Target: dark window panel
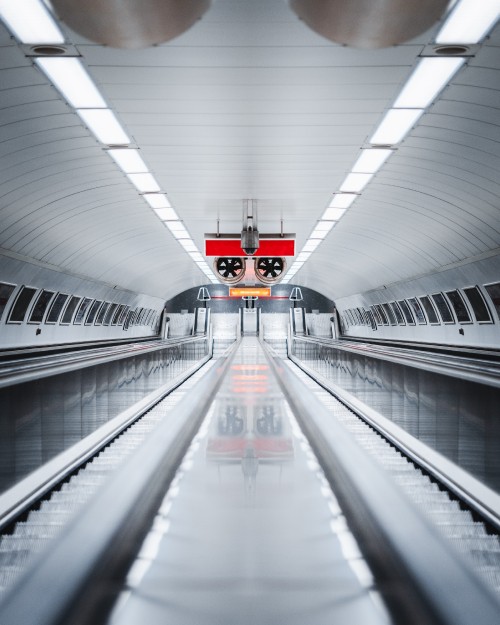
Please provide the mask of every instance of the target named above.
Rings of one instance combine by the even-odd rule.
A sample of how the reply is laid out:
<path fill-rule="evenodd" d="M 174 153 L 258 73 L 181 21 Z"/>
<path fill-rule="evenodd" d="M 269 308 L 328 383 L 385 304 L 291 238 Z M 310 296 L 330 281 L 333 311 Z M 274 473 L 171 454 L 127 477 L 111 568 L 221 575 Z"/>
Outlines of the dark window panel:
<path fill-rule="evenodd" d="M 89 309 L 90 305 L 93 300 L 90 298 L 84 298 L 81 302 L 76 313 L 73 323 L 76 324 L 80 324 L 82 323 L 86 313 Z"/>
<path fill-rule="evenodd" d="M 72 318 L 75 311 L 79 303 L 81 298 L 77 296 L 72 296 L 64 311 L 60 324 L 67 324 L 71 323 Z"/>
<path fill-rule="evenodd" d="M 117 325 L 118 320 L 121 315 L 124 305 L 119 305 L 116 309 L 111 322 L 112 325 Z"/>
<path fill-rule="evenodd" d="M 470 314 L 462 297 L 456 289 L 452 291 L 447 291 L 446 295 L 451 303 L 455 312 L 457 319 L 459 323 L 467 323 L 471 322 Z"/>
<path fill-rule="evenodd" d="M 498 319 L 500 320 L 500 283 L 493 283 L 495 284 L 486 285 L 485 288 L 492 302 L 497 314 Z"/>
<path fill-rule="evenodd" d="M 371 309 L 377 324 L 379 325 L 383 325 L 383 322 L 379 312 L 376 307 L 376 306 L 373 305 L 369 307 Z"/>
<path fill-rule="evenodd" d="M 398 324 L 401 325 L 405 325 L 405 320 L 402 312 L 400 306 L 396 303 L 398 302 L 391 302 L 390 305 L 391 306 L 395 316 Z"/>
<path fill-rule="evenodd" d="M 423 296 L 419 298 L 419 299 L 427 315 L 430 324 L 439 324 L 440 322 L 435 309 L 434 308 L 429 297 L 427 296 Z"/>
<path fill-rule="evenodd" d="M 68 294 L 59 293 L 54 299 L 46 318 L 45 323 L 57 323 L 62 310 L 69 296 Z"/>
<path fill-rule="evenodd" d="M 91 306 L 87 315 L 85 322 L 86 325 L 91 325 L 94 321 L 98 311 L 103 302 L 100 300 L 95 300 L 93 304 Z"/>
<path fill-rule="evenodd" d="M 388 325 L 389 323 L 387 316 L 384 310 L 381 305 L 375 305 L 375 309 L 378 310 L 380 316 L 382 320 L 383 325 Z"/>
<path fill-rule="evenodd" d="M 390 325 L 397 325 L 397 323 L 396 318 L 392 309 L 389 305 L 388 303 L 383 303 L 382 306 L 389 320 Z"/>
<path fill-rule="evenodd" d="M 16 287 L 13 285 L 2 283 L 0 283 L 0 318 L 1 320 L 3 313 L 12 294 Z"/>
<path fill-rule="evenodd" d="M 30 323 L 41 323 L 44 315 L 51 300 L 54 294 L 54 292 L 46 290 L 42 290 L 36 301 L 31 313 L 29 320 Z"/>
<path fill-rule="evenodd" d="M 10 322 L 23 322 L 25 318 L 28 308 L 37 290 L 38 289 L 23 286 L 19 292 L 14 304 L 11 309 L 8 320 Z"/>
<path fill-rule="evenodd" d="M 124 306 L 122 311 L 118 320 L 118 325 L 122 325 L 124 323 L 124 319 L 125 320 L 129 310 L 129 308 L 128 306 Z"/>
<path fill-rule="evenodd" d="M 106 314 L 104 318 L 103 325 L 110 325 L 111 320 L 115 311 L 118 306 L 118 304 L 114 303 L 112 303 L 109 307 Z"/>
<path fill-rule="evenodd" d="M 416 298 L 410 298 L 406 300 L 410 306 L 413 313 L 418 323 L 423 325 L 427 323 L 422 307 Z"/>
<path fill-rule="evenodd" d="M 465 288 L 463 290 L 471 306 L 477 321 L 485 323 L 492 323 L 492 317 L 484 299 L 478 287 L 476 285 L 475 287 Z"/>
<path fill-rule="evenodd" d="M 398 300 L 397 302 L 402 311 L 406 321 L 408 325 L 415 325 L 415 320 L 413 316 L 412 312 L 408 304 L 405 300 Z"/>
<path fill-rule="evenodd" d="M 432 299 L 437 307 L 443 323 L 455 323 L 454 317 L 449 305 L 442 293 L 437 293 L 432 295 L 431 294 Z"/>
<path fill-rule="evenodd" d="M 377 324 L 374 316 L 371 310 L 365 310 L 365 313 L 373 330 L 377 330 Z"/>
<path fill-rule="evenodd" d="M 107 302 L 103 302 L 103 303 L 96 317 L 95 324 L 96 325 L 100 325 L 102 324 L 107 310 L 111 303 Z"/>

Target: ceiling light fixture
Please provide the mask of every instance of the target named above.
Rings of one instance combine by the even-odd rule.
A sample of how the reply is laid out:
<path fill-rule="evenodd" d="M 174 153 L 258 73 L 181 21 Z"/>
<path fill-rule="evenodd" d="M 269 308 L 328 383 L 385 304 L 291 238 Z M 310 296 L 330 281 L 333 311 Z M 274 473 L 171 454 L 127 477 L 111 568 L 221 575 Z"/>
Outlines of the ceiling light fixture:
<path fill-rule="evenodd" d="M 168 199 L 164 194 L 158 193 L 147 193 L 143 194 L 143 198 L 147 201 L 150 206 L 155 209 L 166 208 L 172 208 L 170 203 Z M 173 217 L 173 219 L 178 219 L 178 217 Z"/>
<path fill-rule="evenodd" d="M 339 193 L 334 196 L 329 205 L 329 207 L 334 208 L 341 208 L 346 209 L 350 207 L 353 202 L 357 199 L 358 195 L 353 193 Z"/>
<path fill-rule="evenodd" d="M 178 216 L 173 208 L 169 207 L 170 208 L 153 209 L 155 213 L 162 221 L 177 220 L 178 220 Z"/>
<path fill-rule="evenodd" d="M 374 174 L 366 173 L 352 173 L 347 175 L 344 181 L 340 187 L 340 192 L 347 192 L 360 193 L 372 178 Z"/>
<path fill-rule="evenodd" d="M 465 62 L 464 57 L 429 57 L 421 59 L 419 63 L 396 100 L 393 108 L 425 108 L 430 105 L 441 91 L 449 82 L 452 77 Z"/>
<path fill-rule="evenodd" d="M 142 193 L 159 191 L 160 188 L 153 175 L 149 173 L 127 173 L 127 176 L 134 185 L 138 190 L 138 191 Z"/>
<path fill-rule="evenodd" d="M 393 145 L 400 142 L 417 122 L 423 113 L 423 109 L 390 109 L 387 113 L 370 140 L 370 144 L 381 145 Z"/>
<path fill-rule="evenodd" d="M 347 209 L 336 208 L 330 207 L 328 208 L 327 208 L 322 216 L 322 219 L 326 220 L 330 220 L 337 221 L 341 219 L 345 213 Z"/>
<path fill-rule="evenodd" d="M 64 37 L 53 18 L 43 3 L 38 0 L 0 0 L 0 15 L 9 28 L 20 41 L 25 44 L 61 44 L 65 42 Z"/>
<path fill-rule="evenodd" d="M 357 173 L 374 174 L 379 170 L 393 152 L 391 149 L 377 148 L 372 148 L 368 149 L 364 149 L 354 165 L 351 173 Z M 346 206 L 341 208 L 347 208 Z"/>
<path fill-rule="evenodd" d="M 480 42 L 495 24 L 499 18 L 500 14 L 500 0 L 481 0 L 480 4 L 477 0 L 460 0 L 453 9 L 438 34 L 435 41 L 440 44 L 456 43 L 467 44 L 474 44 Z"/>
<path fill-rule="evenodd" d="M 108 153 L 122 170 L 125 174 L 138 173 L 148 173 L 148 169 L 137 149 L 123 148 L 116 149 L 109 149 Z"/>
<path fill-rule="evenodd" d="M 92 80 L 78 58 L 72 57 L 40 57 L 35 59 L 35 63 L 39 66 L 68 102 L 75 108 L 106 108 L 106 104 L 102 96 Z"/>
<path fill-rule="evenodd" d="M 130 143 L 130 139 L 127 135 L 111 110 L 107 109 L 77 109 L 77 113 L 100 142 L 106 145 L 126 145 Z"/>

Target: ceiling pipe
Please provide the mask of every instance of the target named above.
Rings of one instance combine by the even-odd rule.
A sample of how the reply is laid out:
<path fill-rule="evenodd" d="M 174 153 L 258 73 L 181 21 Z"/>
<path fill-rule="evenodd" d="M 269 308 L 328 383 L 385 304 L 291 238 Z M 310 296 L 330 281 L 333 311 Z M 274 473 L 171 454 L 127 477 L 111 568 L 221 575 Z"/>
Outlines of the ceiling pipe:
<path fill-rule="evenodd" d="M 137 49 L 161 43 L 171 40 L 189 29 L 209 8 L 212 0 L 52 0 L 51 3 L 59 18 L 77 33 L 92 41 L 117 48 Z"/>
<path fill-rule="evenodd" d="M 331 41 L 349 46 L 366 49 L 387 47 L 413 39 L 430 28 L 441 17 L 449 3 L 450 0 L 370 0 L 290 0 L 291 9 L 313 30 Z"/>

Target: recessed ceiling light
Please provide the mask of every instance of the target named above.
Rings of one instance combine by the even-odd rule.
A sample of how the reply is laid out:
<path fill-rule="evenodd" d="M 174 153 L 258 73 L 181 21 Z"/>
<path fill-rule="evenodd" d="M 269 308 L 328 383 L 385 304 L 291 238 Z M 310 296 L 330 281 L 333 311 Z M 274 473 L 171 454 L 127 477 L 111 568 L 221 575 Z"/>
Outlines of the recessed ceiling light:
<path fill-rule="evenodd" d="M 111 110 L 107 109 L 76 109 L 78 114 L 100 142 L 107 145 L 125 145 L 130 143 L 130 139 L 127 135 Z"/>
<path fill-rule="evenodd" d="M 203 256 L 198 252 L 193 252 L 189 253 L 190 257 L 196 262 L 197 261 L 203 261 Z"/>
<path fill-rule="evenodd" d="M 328 207 L 325 211 L 322 217 L 322 219 L 328 220 L 332 220 L 337 221 L 342 218 L 346 211 L 346 209 Z"/>
<path fill-rule="evenodd" d="M 173 208 L 163 208 L 159 209 L 153 209 L 157 216 L 163 221 L 174 220 L 178 220 L 178 216 Z"/>
<path fill-rule="evenodd" d="M 197 248 L 196 246 L 191 239 L 182 239 L 178 241 L 186 251 L 191 252 L 197 252 Z"/>
<path fill-rule="evenodd" d="M 370 143 L 381 145 L 393 145 L 399 143 L 406 135 L 416 123 L 425 110 L 422 109 L 390 109 L 387 113 L 370 140 Z"/>
<path fill-rule="evenodd" d="M 59 44 L 64 43 L 64 37 L 50 13 L 40 0 L 0 0 L 0 15 L 14 35 L 24 44 Z"/>
<path fill-rule="evenodd" d="M 138 149 L 122 148 L 116 149 L 109 149 L 108 153 L 123 171 L 128 174 L 133 173 L 148 173 L 148 169 L 139 153 Z"/>
<path fill-rule="evenodd" d="M 339 193 L 334 196 L 329 205 L 329 207 L 336 208 L 342 208 L 346 209 L 350 207 L 356 198 L 357 200 L 358 195 L 353 193 Z"/>
<path fill-rule="evenodd" d="M 391 149 L 373 148 L 368 149 L 364 149 L 353 167 L 352 172 L 357 173 L 373 174 L 377 172 L 393 152 Z"/>
<path fill-rule="evenodd" d="M 474 44 L 480 42 L 495 24 L 499 18 L 500 14 L 500 2 L 495 0 L 460 0 L 453 9 L 436 37 L 436 43 Z"/>
<path fill-rule="evenodd" d="M 297 257 L 297 261 L 300 262 L 308 260 L 311 254 L 310 252 L 301 252 Z"/>
<path fill-rule="evenodd" d="M 320 245 L 321 241 L 321 240 L 317 239 L 313 239 L 306 242 L 303 247 L 301 251 L 304 252 L 312 252 Z"/>
<path fill-rule="evenodd" d="M 309 238 L 312 239 L 323 239 L 327 236 L 331 229 L 331 228 L 327 230 L 321 230 L 317 228 L 315 228 L 311 234 Z M 328 222 L 332 224 L 332 228 L 335 222 Z"/>
<path fill-rule="evenodd" d="M 325 232 L 329 232 L 334 225 L 334 222 L 330 221 L 322 220 L 316 223 L 315 230 L 318 231 Z"/>
<path fill-rule="evenodd" d="M 75 108 L 84 108 L 97 109 L 106 107 L 105 101 L 78 58 L 70 57 L 40 57 L 35 59 L 36 63 L 50 79 L 68 102 Z"/>
<path fill-rule="evenodd" d="M 373 176 L 373 174 L 365 173 L 350 173 L 346 178 L 340 187 L 340 192 L 361 192 L 371 179 Z"/>
<path fill-rule="evenodd" d="M 142 196 L 148 203 L 151 207 L 156 209 L 163 208 L 171 208 L 171 205 L 168 199 L 164 194 L 158 193 L 146 193 Z M 178 219 L 176 216 L 172 219 Z"/>
<path fill-rule="evenodd" d="M 144 193 L 149 192 L 153 192 L 161 190 L 159 186 L 152 174 L 148 173 L 132 173 L 126 175 L 134 185 L 139 191 Z"/>
<path fill-rule="evenodd" d="M 443 88 L 447 85 L 451 78 L 466 60 L 462 57 L 429 57 L 421 59 L 415 70 L 408 80 L 395 103 L 393 108 L 425 108 L 430 105 Z"/>

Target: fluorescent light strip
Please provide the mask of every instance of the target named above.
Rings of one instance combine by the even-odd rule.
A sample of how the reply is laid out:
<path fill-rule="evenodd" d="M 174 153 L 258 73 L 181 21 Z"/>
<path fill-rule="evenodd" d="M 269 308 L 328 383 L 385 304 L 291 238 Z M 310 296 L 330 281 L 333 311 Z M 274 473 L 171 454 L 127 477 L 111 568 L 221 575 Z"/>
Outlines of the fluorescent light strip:
<path fill-rule="evenodd" d="M 340 187 L 340 192 L 361 192 L 371 179 L 373 176 L 373 174 L 365 173 L 350 173 L 346 178 Z"/>
<path fill-rule="evenodd" d="M 127 135 L 111 110 L 107 109 L 76 109 L 78 114 L 100 142 L 106 145 L 125 145 L 130 143 L 130 139 Z"/>
<path fill-rule="evenodd" d="M 314 230 L 329 232 L 333 226 L 334 224 L 333 222 L 329 221 L 319 221 L 316 226 Z"/>
<path fill-rule="evenodd" d="M 147 193 L 142 196 L 148 203 L 151 207 L 155 209 L 166 208 L 170 208 L 174 210 L 171 205 L 168 199 L 164 194 L 158 193 Z M 178 219 L 177 215 L 176 217 L 171 218 L 174 219 Z"/>
<path fill-rule="evenodd" d="M 399 143 L 407 134 L 420 118 L 424 111 L 419 109 L 390 109 L 373 135 L 370 140 L 370 144 L 389 145 L 393 145 Z"/>
<path fill-rule="evenodd" d="M 368 149 L 364 149 L 354 165 L 351 173 L 358 173 L 373 174 L 378 171 L 393 152 L 391 149 L 373 148 Z M 346 206 L 341 208 L 347 208 Z"/>
<path fill-rule="evenodd" d="M 106 108 L 106 104 L 99 91 L 78 58 L 72 57 L 62 57 L 58 58 L 50 57 L 40 57 L 35 59 L 36 63 L 54 84 L 68 102 L 75 108 L 89 108 L 93 109 Z"/>
<path fill-rule="evenodd" d="M 430 105 L 441 91 L 449 82 L 452 77 L 465 62 L 463 57 L 458 58 L 448 57 L 431 57 L 421 59 L 419 63 L 405 85 L 394 104 L 394 108 L 425 108 Z"/>
<path fill-rule="evenodd" d="M 329 231 L 321 231 L 316 228 L 311 234 L 310 237 L 312 239 L 323 239 L 328 235 Z"/>
<path fill-rule="evenodd" d="M 475 44 L 481 41 L 484 37 L 494 26 L 500 16 L 500 0 L 461 0 L 453 9 L 438 34 L 435 41 L 439 44 Z"/>
<path fill-rule="evenodd" d="M 329 220 L 337 221 L 341 219 L 345 213 L 347 209 L 328 207 L 330 208 L 327 208 L 322 216 L 322 219 Z"/>
<path fill-rule="evenodd" d="M 308 240 L 304 245 L 301 251 L 306 252 L 312 252 L 321 244 L 321 240 L 317 239 L 312 239 L 314 240 Z"/>
<path fill-rule="evenodd" d="M 24 44 L 63 44 L 65 40 L 63 35 L 52 16 L 43 3 L 38 0 L 0 0 L 0 15 L 14 35 Z"/>
<path fill-rule="evenodd" d="M 161 190 L 159 186 L 152 174 L 148 173 L 132 173 L 126 175 L 138 190 L 140 192 L 146 193 L 147 192 L 153 192 Z"/>
<path fill-rule="evenodd" d="M 190 239 L 183 239 L 178 241 L 187 252 L 196 252 L 198 251 L 196 246 L 192 240 Z"/>
<path fill-rule="evenodd" d="M 333 198 L 328 207 L 335 208 L 341 208 L 346 209 L 350 207 L 353 202 L 357 199 L 358 195 L 353 193 L 344 193 L 346 194 L 337 193 Z"/>
<path fill-rule="evenodd" d="M 138 149 L 122 148 L 112 149 L 108 150 L 108 153 L 122 170 L 125 174 L 140 173 L 148 173 L 148 169 L 139 153 Z"/>
<path fill-rule="evenodd" d="M 170 207 L 170 208 L 153 209 L 156 214 L 162 221 L 177 220 L 178 220 L 178 217 L 174 209 Z"/>

